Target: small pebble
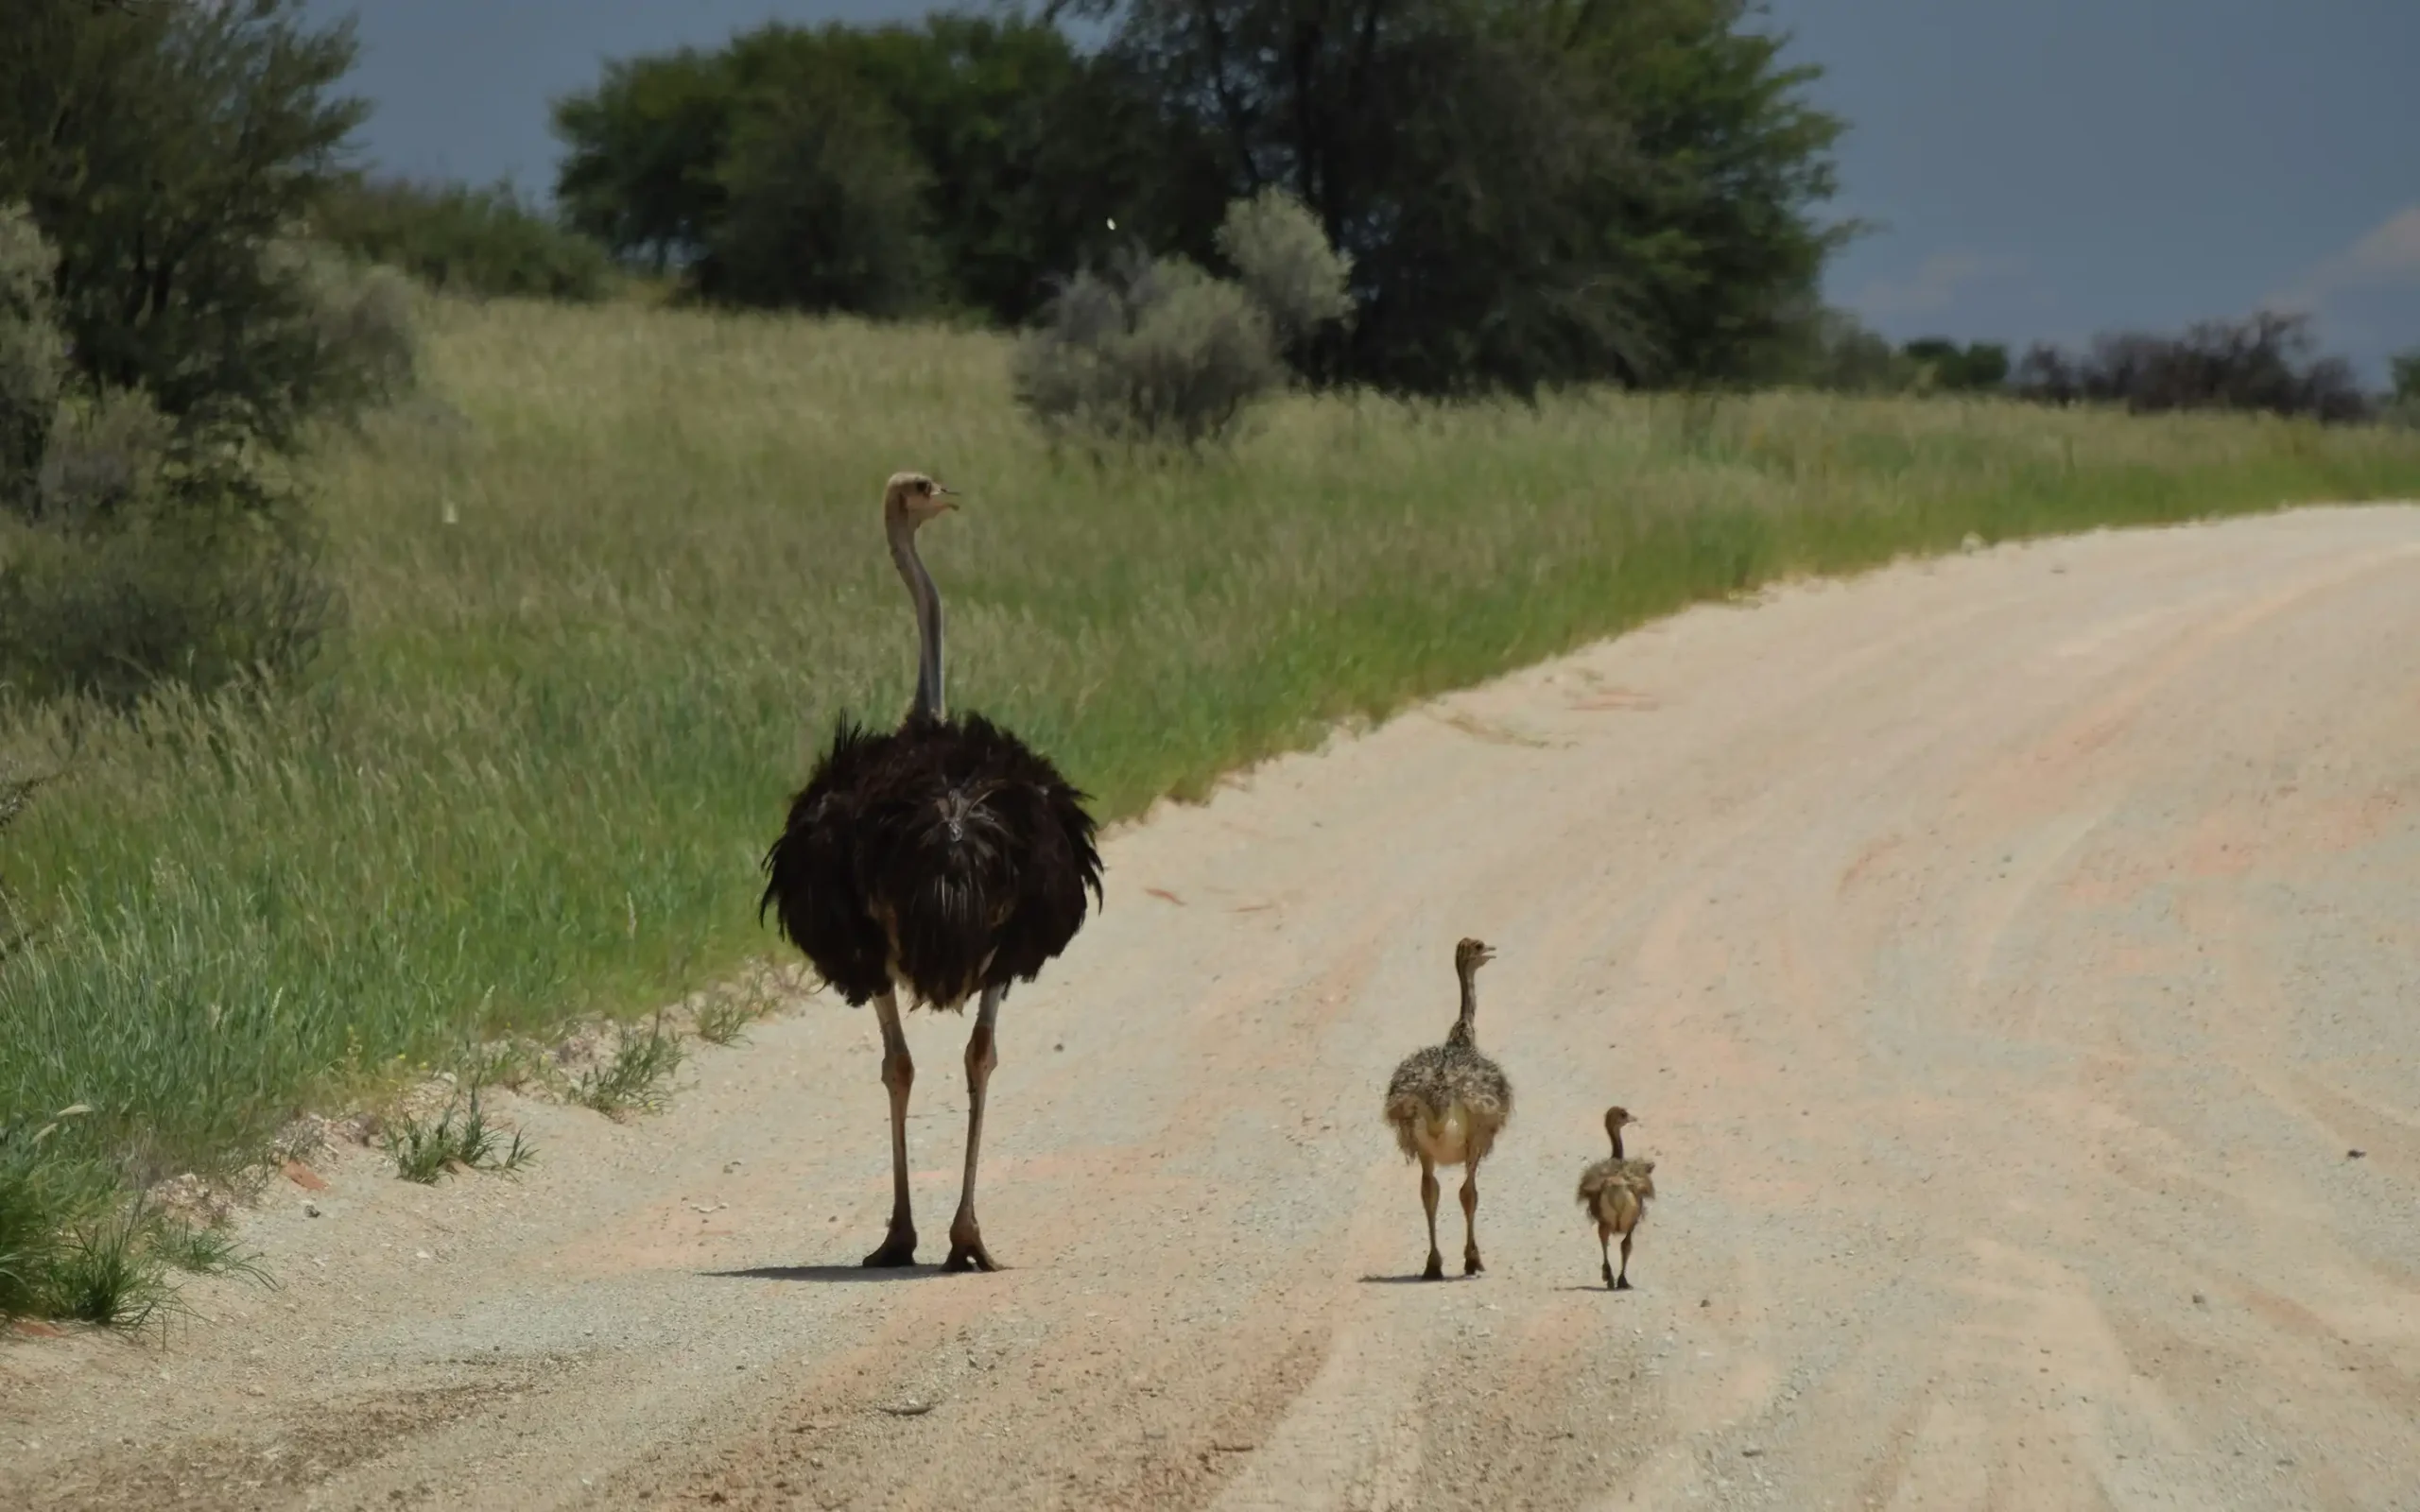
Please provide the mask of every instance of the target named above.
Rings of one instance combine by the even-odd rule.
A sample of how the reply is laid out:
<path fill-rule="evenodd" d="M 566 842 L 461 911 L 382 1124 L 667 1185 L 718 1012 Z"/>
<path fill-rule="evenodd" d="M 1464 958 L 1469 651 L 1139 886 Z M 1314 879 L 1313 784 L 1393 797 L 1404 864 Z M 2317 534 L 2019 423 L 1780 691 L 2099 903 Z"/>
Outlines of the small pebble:
<path fill-rule="evenodd" d="M 2347 1159 L 2363 1159 L 2366 1153 L 2363 1149 L 2352 1148 L 2347 1151 Z"/>
<path fill-rule="evenodd" d="M 321 1216 L 321 1210 L 315 1202 L 305 1201 L 302 1206 L 302 1210 L 306 1217 L 315 1218 Z"/>
<path fill-rule="evenodd" d="M 2191 1295 L 2191 1301 L 2198 1306 L 2205 1303 L 2206 1299 L 2204 1294 L 2196 1292 Z"/>

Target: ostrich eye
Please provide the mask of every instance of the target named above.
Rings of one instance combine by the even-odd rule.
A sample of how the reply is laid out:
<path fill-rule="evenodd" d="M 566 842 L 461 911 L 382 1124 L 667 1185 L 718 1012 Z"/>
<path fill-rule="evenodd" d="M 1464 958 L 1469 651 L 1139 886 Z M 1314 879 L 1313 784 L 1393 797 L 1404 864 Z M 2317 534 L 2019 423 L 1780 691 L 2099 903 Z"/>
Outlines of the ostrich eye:
<path fill-rule="evenodd" d="M 915 486 L 917 492 L 921 495 L 928 495 L 931 490 L 931 484 L 927 481 L 920 480 Z"/>

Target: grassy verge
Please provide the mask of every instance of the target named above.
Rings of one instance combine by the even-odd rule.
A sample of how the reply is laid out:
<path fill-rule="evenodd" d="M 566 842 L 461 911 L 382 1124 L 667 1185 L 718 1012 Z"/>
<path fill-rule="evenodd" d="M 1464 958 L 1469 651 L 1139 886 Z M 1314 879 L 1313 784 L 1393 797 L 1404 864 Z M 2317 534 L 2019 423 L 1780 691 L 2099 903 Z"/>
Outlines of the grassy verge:
<path fill-rule="evenodd" d="M 0 1124 L 81 1102 L 84 1138 L 144 1177 L 239 1161 L 301 1104 L 460 1053 L 473 1039 L 652 1005 L 769 945 L 753 916 L 757 858 L 834 713 L 895 714 L 912 683 L 912 627 L 876 536 L 875 490 L 896 467 L 931 468 L 968 494 L 968 509 L 930 531 L 927 553 L 951 605 L 953 699 L 1006 717 L 1120 816 L 1324 730 L 1781 575 L 1850 570 L 1958 542 L 2270 507 L 2286 501 L 2420 494 L 2420 436 L 2225 417 L 2139 421 L 1979 402 L 1573 397 L 1540 406 L 1412 406 L 1352 398 L 1288 401 L 1233 454 L 1190 466 L 1098 465 L 1048 454 L 1011 408 L 995 337 L 639 308 L 435 304 L 429 396 L 327 445 L 320 464 L 354 627 L 311 688 L 262 707 L 166 702 L 134 718 L 80 726 L 25 715 L 0 735 L 0 762 L 60 771 L 0 842 L 0 873 L 30 905 L 33 936 L 0 964 Z"/>

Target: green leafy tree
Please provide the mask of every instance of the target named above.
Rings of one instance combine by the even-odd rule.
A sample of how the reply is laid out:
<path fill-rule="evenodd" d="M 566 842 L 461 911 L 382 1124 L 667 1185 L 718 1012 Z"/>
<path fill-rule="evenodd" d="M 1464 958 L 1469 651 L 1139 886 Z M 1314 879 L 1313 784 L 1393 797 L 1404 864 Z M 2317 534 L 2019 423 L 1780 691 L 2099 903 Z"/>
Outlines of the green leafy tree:
<path fill-rule="evenodd" d="M 698 275 L 702 291 L 750 303 L 890 316 L 909 315 L 930 303 L 934 290 L 934 250 L 924 233 L 925 172 L 885 104 L 857 80 L 836 69 L 812 87 L 780 91 L 741 115 L 719 170 L 727 208 L 710 232 Z"/>
<path fill-rule="evenodd" d="M 364 399 L 372 375 L 328 344 L 306 268 L 277 249 L 284 235 L 340 178 L 342 142 L 366 114 L 362 103 L 333 94 L 355 55 L 351 26 L 306 26 L 298 0 L 231 0 L 214 5 L 94 6 L 87 0 L 10 0 L 0 60 L 0 203 L 25 202 L 57 252 L 56 310 L 77 370 L 88 384 L 141 390 L 180 425 L 239 433 L 287 447 L 309 413 Z"/>
<path fill-rule="evenodd" d="M 24 696 L 78 695 L 126 703 L 170 678 L 197 688 L 302 666 L 337 615 L 305 497 L 263 454 L 298 447 L 311 417 L 346 411 L 408 380 L 410 295 L 392 275 L 371 276 L 293 235 L 304 214 L 344 177 L 340 146 L 363 110 L 334 93 L 354 56 L 350 28 L 307 26 L 297 0 L 224 0 L 221 4 L 95 5 L 86 0 L 9 0 L 0 11 L 0 679 Z"/>
<path fill-rule="evenodd" d="M 622 255 L 644 258 L 660 273 L 702 254 L 725 205 L 720 170 L 730 139 L 735 93 L 730 69 L 719 57 L 685 48 L 674 54 L 609 62 L 596 89 L 563 97 L 553 106 L 554 129 L 567 147 L 557 175 L 557 198 L 570 224 Z"/>
<path fill-rule="evenodd" d="M 1163 112 L 1211 147 L 1234 195 L 1281 183 L 1312 206 L 1333 243 L 1352 259 L 1360 309 L 1352 328 L 1331 335 L 1323 371 L 1423 391 L 1593 379 L 1717 381 L 1749 374 L 1808 296 L 1837 233 L 1815 223 L 1812 211 L 1832 190 L 1831 146 L 1841 125 L 1803 98 L 1813 71 L 1782 64 L 1782 42 L 1754 27 L 1746 0 L 1649 0 L 1615 7 L 1576 0 L 1069 0 L 1068 9 L 1115 22 L 1112 52 L 1146 82 Z"/>
<path fill-rule="evenodd" d="M 1023 322 L 1048 298 L 1052 278 L 1135 235 L 1165 240 L 1186 216 L 1214 223 L 1224 199 L 1218 180 L 1168 142 L 1165 118 L 1116 60 L 1080 55 L 1054 26 L 1023 17 L 941 14 L 910 26 L 760 26 L 710 54 L 690 50 L 610 63 L 597 88 L 557 102 L 554 126 L 566 146 L 556 187 L 571 223 L 623 255 L 683 270 L 700 293 L 752 302 L 809 302 L 865 310 L 903 308 L 898 288 L 871 283 L 863 266 L 760 277 L 782 243 L 809 230 L 797 216 L 808 200 L 847 207 L 854 232 L 837 244 L 860 250 L 875 226 L 893 257 L 919 269 L 925 302 L 977 310 L 1006 323 Z M 836 255 L 832 244 L 793 242 L 791 261 Z M 845 141 L 882 171 L 814 146 Z M 724 259 L 743 247 L 752 270 L 735 274 Z"/>

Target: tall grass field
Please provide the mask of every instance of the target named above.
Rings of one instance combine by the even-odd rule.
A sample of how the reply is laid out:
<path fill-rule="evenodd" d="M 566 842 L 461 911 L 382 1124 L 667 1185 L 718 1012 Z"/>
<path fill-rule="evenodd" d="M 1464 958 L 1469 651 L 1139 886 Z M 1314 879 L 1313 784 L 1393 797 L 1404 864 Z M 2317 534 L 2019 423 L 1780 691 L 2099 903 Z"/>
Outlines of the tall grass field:
<path fill-rule="evenodd" d="M 913 623 L 880 541 L 879 488 L 895 469 L 931 470 L 967 501 L 924 538 L 950 610 L 951 701 L 1005 718 L 1118 816 L 1360 717 L 1785 575 L 1849 571 L 1960 542 L 2420 491 L 2420 435 L 2245 418 L 2136 419 L 1989 402 L 1570 395 L 1540 403 L 1438 406 L 1338 395 L 1279 402 L 1233 448 L 1188 459 L 1054 455 L 1011 403 L 1004 337 L 965 332 L 653 308 L 433 301 L 421 394 L 320 445 L 313 462 L 350 623 L 304 687 L 255 701 L 173 701 L 101 722 L 21 711 L 0 730 L 0 770 L 55 774 L 0 838 L 0 872 L 31 933 L 0 965 L 0 1125 L 86 1105 L 52 1144 L 124 1162 L 136 1178 L 237 1167 L 294 1111 L 458 1053 L 472 1039 L 653 1005 L 776 945 L 757 921 L 758 860 L 837 713 L 895 719 L 913 685 Z"/>

